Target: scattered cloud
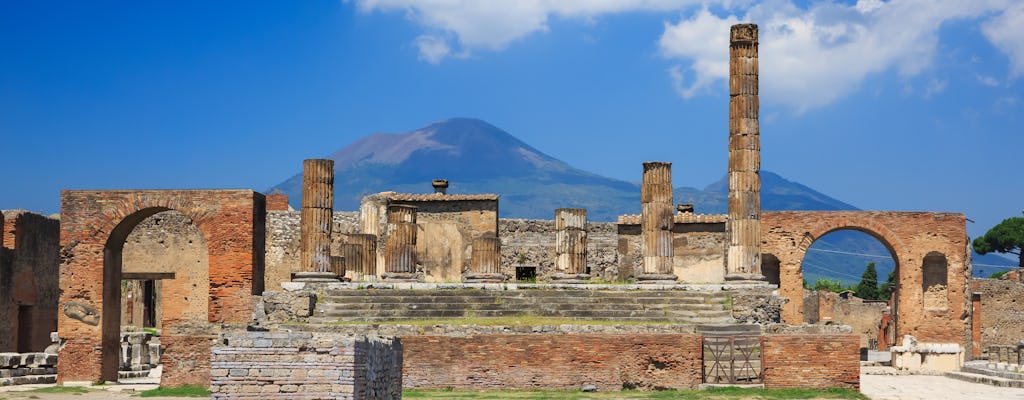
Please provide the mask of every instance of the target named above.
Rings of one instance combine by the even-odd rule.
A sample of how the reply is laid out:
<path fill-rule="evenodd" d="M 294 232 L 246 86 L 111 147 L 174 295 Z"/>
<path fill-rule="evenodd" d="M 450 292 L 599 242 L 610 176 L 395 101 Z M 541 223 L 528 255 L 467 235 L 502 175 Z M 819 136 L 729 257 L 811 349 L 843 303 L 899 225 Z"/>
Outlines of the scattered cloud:
<path fill-rule="evenodd" d="M 789 1 L 769 1 L 746 8 L 743 16 L 730 15 L 718 16 L 704 10 L 674 23 L 667 23 L 659 44 L 663 55 L 670 58 L 692 61 L 693 81 L 679 83 L 690 95 L 727 78 L 728 69 L 725 32 L 734 21 L 756 21 L 760 28 L 760 42 L 761 94 L 774 102 L 788 105 L 800 112 L 827 105 L 856 91 L 869 75 L 891 70 L 908 79 L 929 68 L 934 59 L 938 43 L 938 32 L 943 23 L 953 20 L 984 17 L 1009 7 L 1010 1 L 962 1 L 894 0 L 887 2 L 875 0 L 861 0 L 852 5 L 821 3 L 802 8 Z M 925 88 L 925 96 L 941 93 L 949 82 L 934 80 Z M 1000 25 L 1001 32 L 1022 28 L 1005 28 Z"/>
<path fill-rule="evenodd" d="M 442 59 L 443 59 L 451 53 L 451 49 L 448 45 L 445 39 L 437 36 L 427 35 L 421 35 L 415 40 L 415 44 L 419 50 L 419 58 L 432 64 L 439 64 Z"/>
<path fill-rule="evenodd" d="M 942 93 L 946 88 L 948 84 L 948 80 L 943 80 L 932 78 L 926 86 L 925 91 L 923 96 L 926 98 L 929 98 L 933 95 Z"/>
<path fill-rule="evenodd" d="M 999 85 L 999 82 L 994 77 L 978 74 L 974 74 L 978 82 L 986 86 L 995 87 Z"/>
<path fill-rule="evenodd" d="M 527 0 L 505 1 L 457 0 L 353 0 L 360 11 L 365 13 L 380 12 L 404 12 L 407 18 L 427 29 L 432 40 L 440 39 L 449 50 L 445 53 L 438 52 L 425 54 L 417 38 L 417 45 L 421 48 L 420 58 L 432 63 L 437 63 L 452 53 L 451 49 L 459 47 L 464 55 L 479 50 L 500 51 L 514 41 L 538 32 L 548 32 L 550 18 L 578 19 L 585 24 L 594 24 L 595 19 L 603 15 L 635 11 L 662 11 L 683 10 L 706 2 L 701 0 Z M 431 49 L 439 49 L 442 43 L 430 42 Z M 712 1 L 728 4 L 729 0 Z"/>
<path fill-rule="evenodd" d="M 988 40 L 1009 57 L 1011 65 L 1010 76 L 1015 78 L 1024 75 L 1024 2 L 1019 2 L 1004 11 L 998 16 L 982 24 L 982 31 Z"/>

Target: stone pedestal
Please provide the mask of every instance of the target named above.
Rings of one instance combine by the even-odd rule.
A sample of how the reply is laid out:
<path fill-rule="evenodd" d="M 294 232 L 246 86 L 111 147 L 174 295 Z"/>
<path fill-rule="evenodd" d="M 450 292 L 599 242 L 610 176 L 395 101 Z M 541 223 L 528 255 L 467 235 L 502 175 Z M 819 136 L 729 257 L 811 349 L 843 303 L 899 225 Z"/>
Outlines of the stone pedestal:
<path fill-rule="evenodd" d="M 730 85 L 729 130 L 728 197 L 728 216 L 729 244 L 726 263 L 726 280 L 734 282 L 761 282 L 765 280 L 761 272 L 760 180 L 759 174 L 760 162 L 759 129 L 758 56 L 758 27 L 753 24 L 741 24 L 732 26 L 730 34 Z"/>
<path fill-rule="evenodd" d="M 481 237 L 473 240 L 471 257 L 470 270 L 464 277 L 464 281 L 468 283 L 500 283 L 506 280 L 505 275 L 501 272 L 500 265 L 500 239 L 496 237 Z"/>
<path fill-rule="evenodd" d="M 655 284 L 674 284 L 677 279 L 673 272 L 673 248 L 672 243 L 674 226 L 671 175 L 671 163 L 665 162 L 644 162 L 643 167 L 643 177 L 641 189 L 641 230 L 643 265 L 643 272 L 636 277 L 638 283 Z"/>
<path fill-rule="evenodd" d="M 330 250 L 333 221 L 333 160 L 325 159 L 308 159 L 303 161 L 303 187 L 301 217 L 300 249 L 301 271 L 293 274 L 293 280 L 297 281 L 316 282 L 337 280 L 338 276 L 332 269 L 331 254 Z"/>

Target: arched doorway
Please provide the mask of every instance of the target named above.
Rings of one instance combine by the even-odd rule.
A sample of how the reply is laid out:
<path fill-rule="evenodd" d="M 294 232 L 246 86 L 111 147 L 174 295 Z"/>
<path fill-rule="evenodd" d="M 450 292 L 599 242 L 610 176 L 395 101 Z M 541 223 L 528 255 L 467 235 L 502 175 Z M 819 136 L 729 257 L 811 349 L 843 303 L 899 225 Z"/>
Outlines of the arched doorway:
<path fill-rule="evenodd" d="M 123 219 L 112 231 L 104 248 L 104 276 L 102 344 L 102 358 L 101 379 L 108 381 L 117 381 L 121 364 L 122 312 L 122 293 L 125 280 L 160 281 L 161 297 L 168 301 L 160 302 L 152 301 L 154 314 L 160 314 L 158 325 L 163 326 L 163 321 L 180 322 L 204 322 L 208 320 L 209 288 L 209 258 L 206 241 L 198 227 L 193 224 L 190 218 L 176 211 L 160 207 L 142 209 Z"/>
<path fill-rule="evenodd" d="M 895 253 L 885 239 L 867 229 L 846 227 L 832 230 L 813 240 L 805 252 L 800 267 L 804 289 L 803 323 L 816 323 L 849 325 L 861 339 L 861 347 L 872 350 L 885 350 L 894 340 L 896 320 L 892 318 L 898 295 L 898 266 Z M 873 283 L 868 271 L 874 271 Z"/>

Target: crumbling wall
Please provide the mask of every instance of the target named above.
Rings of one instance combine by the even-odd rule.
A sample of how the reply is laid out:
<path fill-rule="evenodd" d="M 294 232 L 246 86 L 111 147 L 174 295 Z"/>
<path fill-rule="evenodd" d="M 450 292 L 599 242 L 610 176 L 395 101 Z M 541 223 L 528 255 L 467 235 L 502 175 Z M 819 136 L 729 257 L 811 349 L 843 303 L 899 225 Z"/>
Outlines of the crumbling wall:
<path fill-rule="evenodd" d="M 406 201 L 393 199 L 390 204 L 402 204 L 416 206 L 416 219 L 418 229 L 416 247 L 417 261 L 423 271 L 425 282 L 461 282 L 463 273 L 469 269 L 473 239 L 493 235 L 498 231 L 498 202 L 494 200 L 450 201 Z"/>
<path fill-rule="evenodd" d="M 860 364 L 858 344 L 859 340 L 856 335 L 831 334 L 827 335 L 788 335 L 780 334 L 763 336 L 762 345 L 762 359 L 764 384 L 766 389 L 797 388 L 816 388 L 823 389 L 835 387 L 844 387 L 859 390 Z"/>
<path fill-rule="evenodd" d="M 0 221 L 3 227 L 3 236 L 0 266 L 0 352 L 42 352 L 51 342 L 49 333 L 56 330 L 59 290 L 58 280 L 60 220 L 24 211 L 3 211 L 4 216 Z"/>
<path fill-rule="evenodd" d="M 501 219 L 498 228 L 499 236 L 502 242 L 501 253 L 502 272 L 515 277 L 515 268 L 520 265 L 535 266 L 538 280 L 547 280 L 555 271 L 555 243 L 556 233 L 554 220 L 506 219 Z M 587 231 L 587 265 L 593 278 L 597 280 L 620 280 L 617 247 L 616 224 L 607 222 L 588 222 L 586 227 Z"/>
<path fill-rule="evenodd" d="M 994 345 L 1017 345 L 1020 340 L 1024 340 L 1024 284 L 1011 280 L 989 279 L 972 279 L 974 292 L 981 294 L 981 310 L 980 314 L 981 326 L 981 347 L 984 352 Z"/>
<path fill-rule="evenodd" d="M 673 229 L 673 272 L 682 283 L 720 283 L 725 281 L 725 258 L 728 245 L 728 233 L 724 223 L 717 220 L 706 222 L 691 222 L 677 214 Z M 628 279 L 636 275 L 634 271 L 641 271 L 642 267 L 641 229 L 638 221 L 626 223 L 619 223 L 617 227 L 617 249 L 621 279 Z M 631 216 L 627 216 L 624 220 L 628 220 Z"/>
<path fill-rule="evenodd" d="M 291 273 L 300 271 L 300 234 L 301 230 L 300 211 L 268 211 L 266 221 L 265 290 L 273 291 L 280 290 L 282 282 L 291 282 Z M 336 244 L 345 243 L 345 234 L 358 233 L 358 212 L 335 212 L 333 213 L 332 248 L 337 248 Z"/>

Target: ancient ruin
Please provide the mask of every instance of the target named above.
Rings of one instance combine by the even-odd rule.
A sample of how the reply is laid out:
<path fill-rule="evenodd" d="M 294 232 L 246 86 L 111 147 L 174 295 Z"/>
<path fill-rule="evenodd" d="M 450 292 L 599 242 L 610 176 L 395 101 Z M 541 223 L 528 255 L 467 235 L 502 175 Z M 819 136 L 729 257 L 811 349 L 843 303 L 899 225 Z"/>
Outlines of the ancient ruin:
<path fill-rule="evenodd" d="M 558 208 L 550 220 L 498 219 L 499 194 L 449 194 L 447 179 L 432 180 L 433 193 L 376 193 L 365 196 L 357 211 L 334 211 L 334 164 L 326 159 L 304 160 L 301 211 L 292 210 L 285 195 L 241 190 L 70 190 L 62 192 L 60 220 L 17 211 L 0 214 L 0 350 L 27 354 L 0 367 L 55 372 L 58 383 L 114 381 L 162 367 L 161 385 L 208 385 L 217 399 L 258 392 L 269 397 L 389 398 L 400 395 L 402 388 L 503 389 L 575 389 L 592 386 L 598 390 L 696 388 L 709 384 L 755 385 L 770 388 L 858 387 L 861 351 L 896 346 L 892 360 L 908 370 L 956 370 L 982 354 L 1020 363 L 1021 320 L 998 311 L 1003 300 L 1024 293 L 1020 281 L 973 281 L 963 213 L 859 211 L 761 211 L 757 25 L 741 24 L 730 30 L 728 214 L 700 214 L 700 205 L 673 205 L 671 162 L 643 162 L 639 215 L 622 215 L 614 222 L 588 222 L 586 208 Z M 890 303 L 863 301 L 804 290 L 802 264 L 809 246 L 823 236 L 840 228 L 862 231 L 884 243 L 896 264 L 898 287 Z M 558 319 L 559 323 L 501 326 L 461 323 L 457 319 L 517 316 Z M 429 328 L 410 322 L 430 320 Z"/>

